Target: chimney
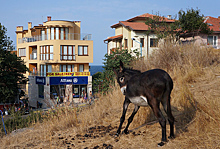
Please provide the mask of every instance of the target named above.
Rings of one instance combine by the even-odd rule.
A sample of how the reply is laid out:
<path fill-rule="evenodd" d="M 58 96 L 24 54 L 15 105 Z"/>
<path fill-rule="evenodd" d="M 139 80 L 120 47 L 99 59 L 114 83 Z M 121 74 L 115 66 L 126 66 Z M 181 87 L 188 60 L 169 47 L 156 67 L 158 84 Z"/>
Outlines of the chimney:
<path fill-rule="evenodd" d="M 171 15 L 167 15 L 167 19 L 171 20 Z"/>
<path fill-rule="evenodd" d="M 32 22 L 28 22 L 28 29 L 31 29 L 32 27 Z"/>
<path fill-rule="evenodd" d="M 51 21 L 51 16 L 47 16 L 47 21 Z"/>

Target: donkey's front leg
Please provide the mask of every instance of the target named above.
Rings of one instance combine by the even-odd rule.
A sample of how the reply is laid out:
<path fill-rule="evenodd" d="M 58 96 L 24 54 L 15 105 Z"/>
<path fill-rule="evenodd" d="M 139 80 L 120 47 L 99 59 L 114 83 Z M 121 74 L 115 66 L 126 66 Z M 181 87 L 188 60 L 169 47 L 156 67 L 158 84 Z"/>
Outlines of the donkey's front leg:
<path fill-rule="evenodd" d="M 134 117 L 138 110 L 139 110 L 140 106 L 135 105 L 135 107 L 132 114 L 131 115 L 128 120 L 128 122 L 126 128 L 124 129 L 124 133 L 127 134 L 129 133 L 128 128 L 131 122 L 132 122 Z"/>
<path fill-rule="evenodd" d="M 116 136 L 120 136 L 119 135 L 121 132 L 121 128 L 123 123 L 125 119 L 126 112 L 129 104 L 130 104 L 130 100 L 129 99 L 125 97 L 125 99 L 123 105 L 123 111 L 122 115 L 120 119 L 120 124 L 116 134 Z"/>

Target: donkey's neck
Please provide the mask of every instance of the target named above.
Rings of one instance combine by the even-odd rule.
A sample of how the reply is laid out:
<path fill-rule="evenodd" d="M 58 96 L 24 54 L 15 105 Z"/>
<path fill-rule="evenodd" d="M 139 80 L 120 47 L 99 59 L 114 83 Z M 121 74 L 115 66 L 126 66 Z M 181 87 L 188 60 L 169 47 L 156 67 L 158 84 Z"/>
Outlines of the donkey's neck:
<path fill-rule="evenodd" d="M 131 76 L 137 75 L 141 74 L 141 71 L 132 69 L 126 69 L 126 71 L 125 69 L 126 73 L 130 74 L 128 75 Z"/>

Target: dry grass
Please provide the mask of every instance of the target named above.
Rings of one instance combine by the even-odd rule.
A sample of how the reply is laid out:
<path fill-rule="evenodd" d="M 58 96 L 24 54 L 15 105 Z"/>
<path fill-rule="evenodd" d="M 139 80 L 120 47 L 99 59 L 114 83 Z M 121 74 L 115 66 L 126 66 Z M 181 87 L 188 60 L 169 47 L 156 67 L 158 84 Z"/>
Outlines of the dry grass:
<path fill-rule="evenodd" d="M 157 51 L 147 60 L 142 59 L 133 64 L 133 68 L 143 71 L 154 68 L 161 68 L 167 71 L 173 79 L 174 83 L 174 88 L 171 97 L 171 104 L 173 113 L 176 120 L 175 127 L 176 138 L 166 144 L 163 148 L 220 148 L 219 137 L 220 139 L 220 116 L 219 112 L 220 106 L 220 77 L 219 51 L 214 53 L 212 49 L 201 48 L 194 45 L 175 45 L 169 44 L 162 47 Z M 123 97 L 117 83 L 106 96 L 101 96 L 95 104 L 91 106 L 82 109 L 77 113 L 77 109 L 71 109 L 67 107 L 57 110 L 48 120 L 38 124 L 33 125 L 33 129 L 29 129 L 24 132 L 13 135 L 12 134 L 0 140 L 1 148 L 65 148 L 69 147 L 78 148 L 93 148 L 98 145 L 102 145 L 103 143 L 110 144 L 115 148 L 155 148 L 161 137 L 161 130 L 159 124 L 155 122 L 149 125 L 134 130 L 141 125 L 155 120 L 150 108 L 140 108 L 129 129 L 135 132 L 128 135 L 122 135 L 118 142 L 109 134 L 114 134 L 119 123 L 119 121 L 122 111 Z M 92 127 L 99 126 L 108 126 L 110 125 L 114 128 L 104 136 L 86 140 L 84 144 L 80 139 L 75 136 L 82 135 L 88 132 Z M 130 105 L 127 113 L 126 118 L 131 114 L 134 106 Z M 72 145 L 71 147 L 68 143 L 68 140 Z M 167 126 L 168 134 L 170 129 Z"/>

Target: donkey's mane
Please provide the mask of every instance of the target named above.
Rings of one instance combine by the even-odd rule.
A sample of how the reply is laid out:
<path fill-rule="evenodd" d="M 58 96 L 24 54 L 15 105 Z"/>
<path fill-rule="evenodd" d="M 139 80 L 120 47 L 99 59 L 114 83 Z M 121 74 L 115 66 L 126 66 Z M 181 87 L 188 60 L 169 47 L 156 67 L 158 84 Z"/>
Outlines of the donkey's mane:
<path fill-rule="evenodd" d="M 123 70 L 127 73 L 132 74 L 130 75 L 140 74 L 141 72 L 141 71 L 130 68 L 126 68 Z"/>

